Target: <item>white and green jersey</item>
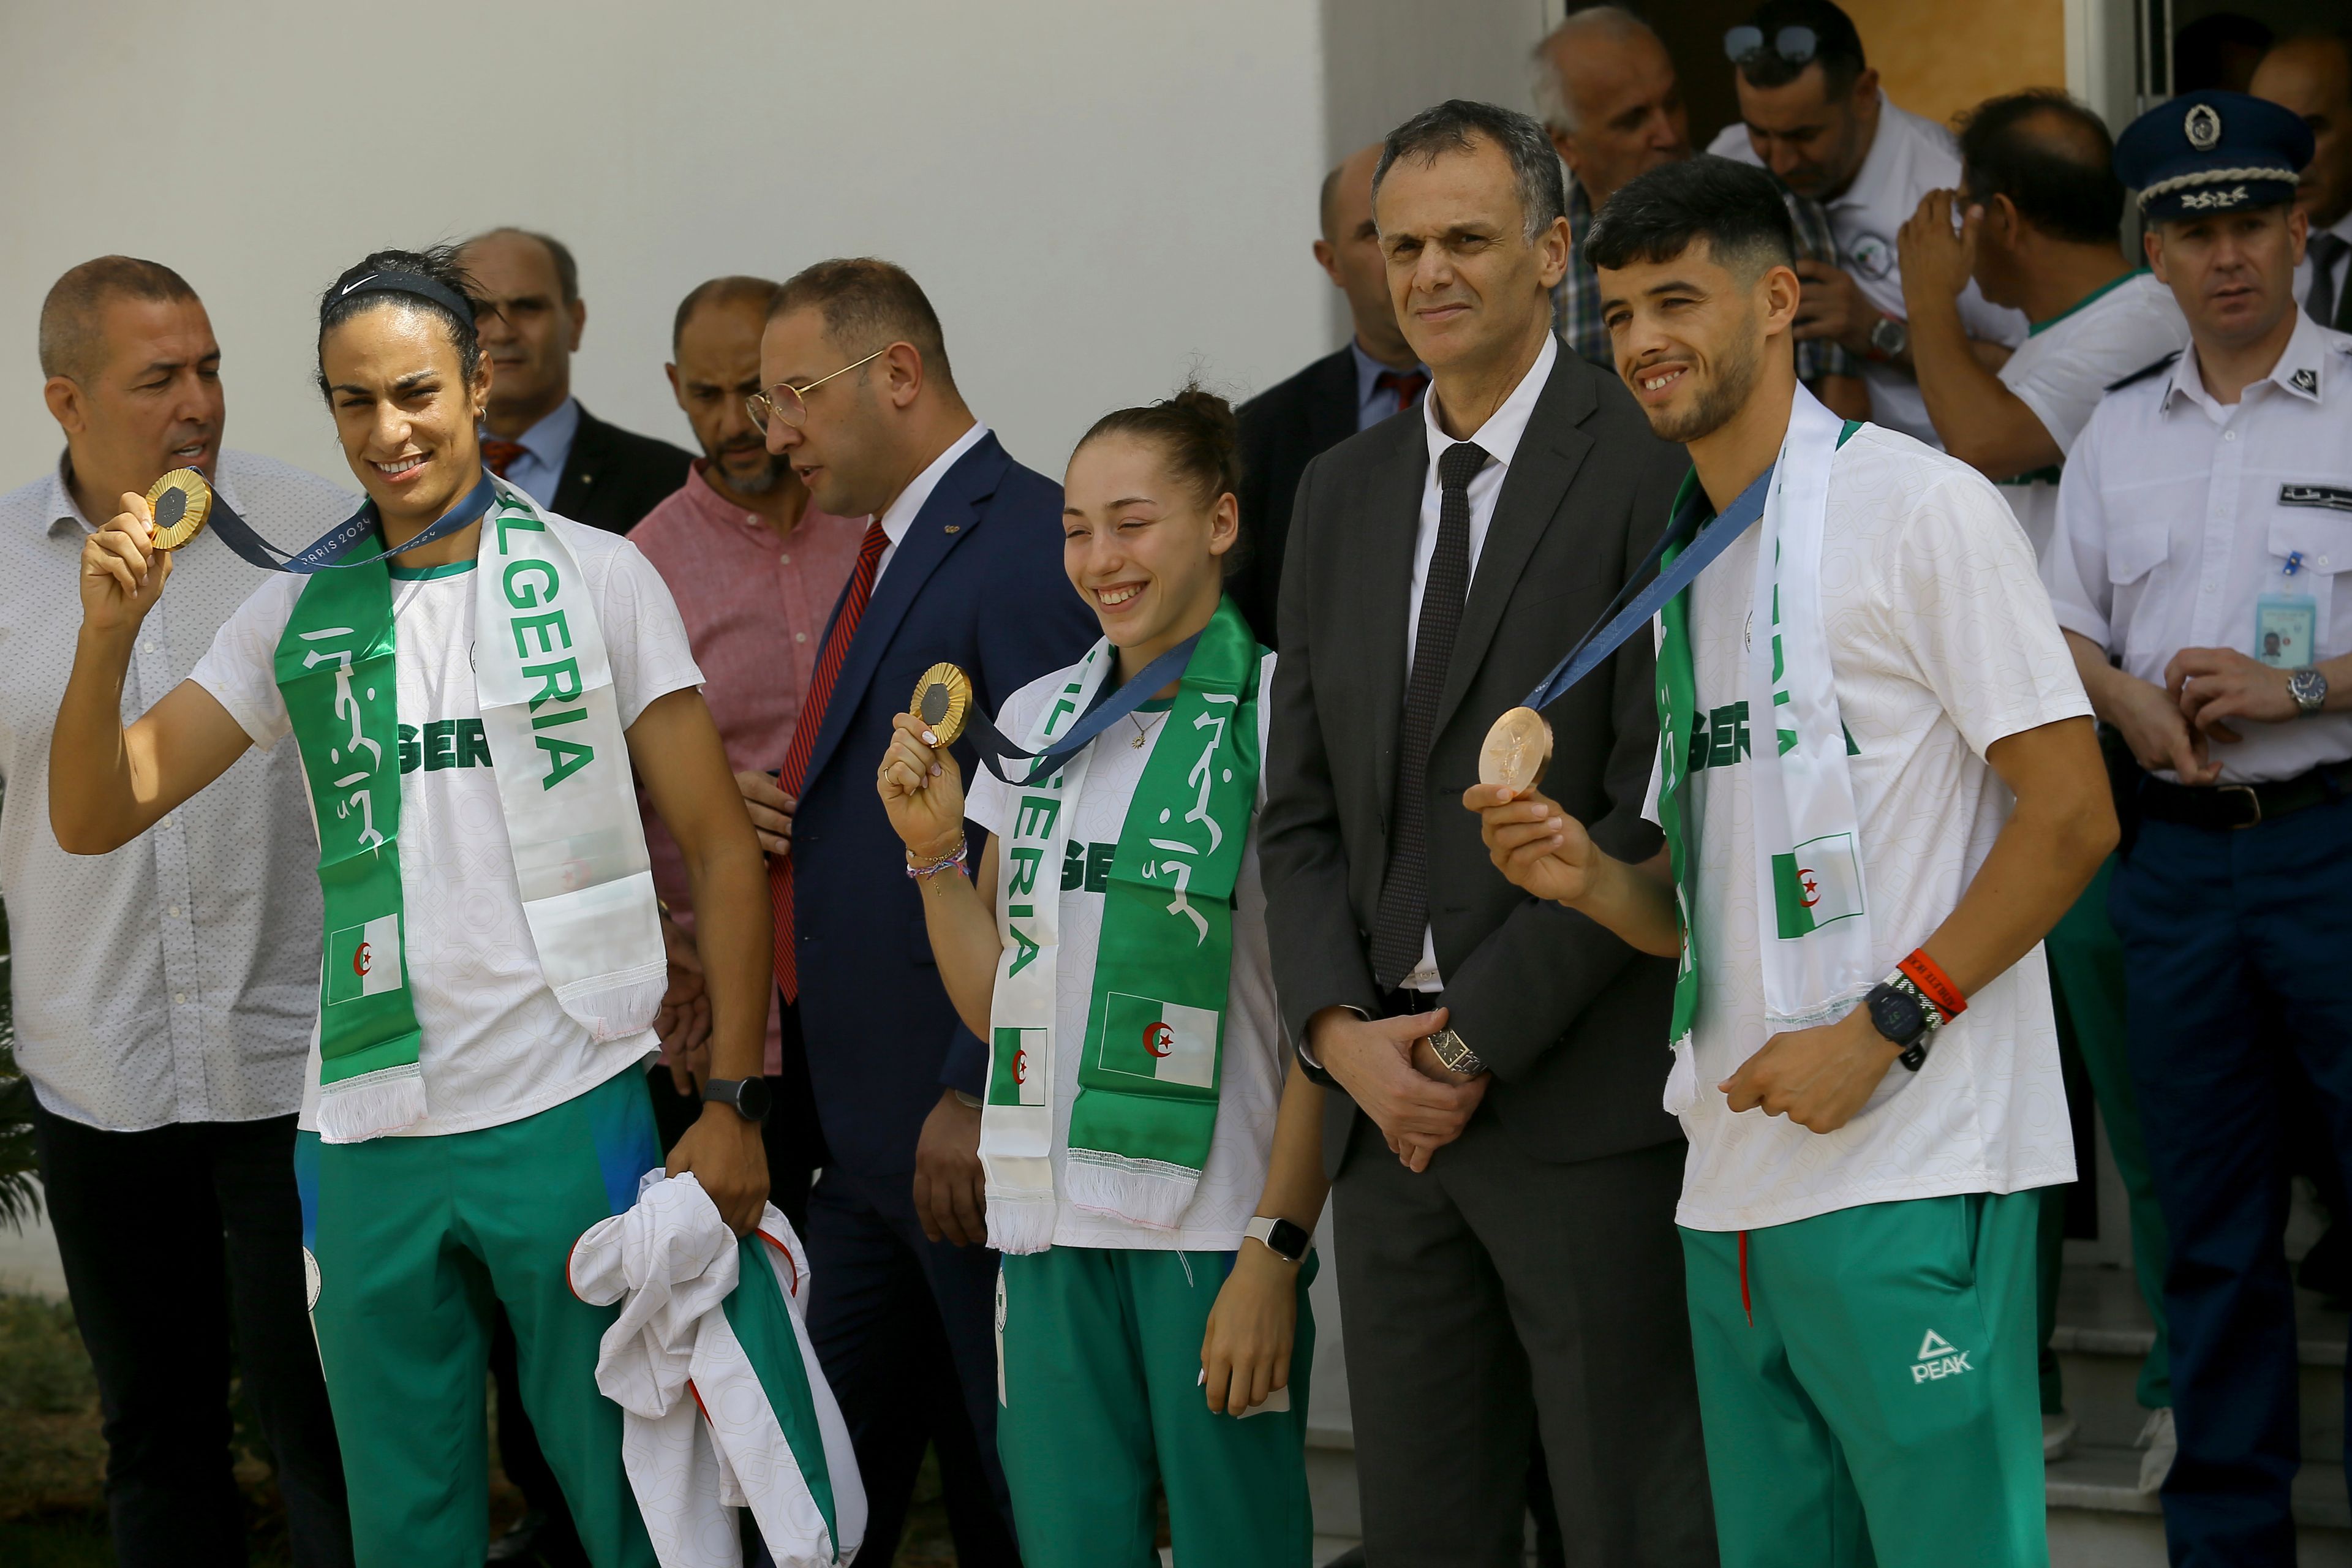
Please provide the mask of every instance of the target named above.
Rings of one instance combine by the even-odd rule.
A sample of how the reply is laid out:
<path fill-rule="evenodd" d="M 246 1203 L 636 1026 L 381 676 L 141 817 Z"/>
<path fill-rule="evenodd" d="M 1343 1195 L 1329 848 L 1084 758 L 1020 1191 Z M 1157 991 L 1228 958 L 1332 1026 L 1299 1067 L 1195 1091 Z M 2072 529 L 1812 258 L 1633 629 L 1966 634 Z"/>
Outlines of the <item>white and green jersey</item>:
<path fill-rule="evenodd" d="M 1797 868 L 1809 914 L 1823 923 L 1865 899 L 1879 974 L 1925 942 L 1957 905 L 2007 818 L 2011 800 L 1983 756 L 2000 739 L 2091 711 L 2024 538 L 1990 485 L 1969 468 L 1897 433 L 1865 425 L 1834 452 L 1819 572 L 1836 700 L 1846 728 L 1861 856 Z M 1754 745 L 1771 745 L 1776 727 L 1749 713 L 1748 643 L 1759 529 L 1750 529 L 1693 584 L 1689 616 L 1697 710 L 1686 765 L 1700 987 L 1692 1036 L 1695 1093 L 1665 1109 L 1680 1117 L 1690 1144 L 1678 1223 L 1698 1230 L 1752 1230 L 1875 1201 L 2022 1189 L 2073 1180 L 2073 1151 L 2046 972 L 2040 948 L 1968 999 L 1967 1012 L 1937 1034 L 1921 1071 L 1891 1068 L 1867 1108 L 1838 1131 L 1822 1135 L 1759 1109 L 1734 1115 L 1718 1089 L 1768 1038 L 1761 943 L 1776 939 L 1775 910 L 1759 910 L 1751 798 Z M 1655 773 L 1645 815 L 1657 818 Z"/>
<path fill-rule="evenodd" d="M 428 1118 L 402 1131 L 411 1136 L 466 1131 L 513 1121 L 569 1100 L 659 1048 L 652 1030 L 599 1043 L 564 1010 L 545 980 L 527 921 L 478 700 L 473 656 L 477 606 L 473 563 L 406 570 L 394 563 L 391 583 L 395 616 L 401 788 L 400 863 L 406 919 L 404 939 L 420 1041 Z M 550 517 L 582 566 L 608 650 L 620 720 L 625 729 L 657 697 L 703 682 L 673 599 L 659 575 L 632 544 L 603 531 Z M 229 617 L 191 675 L 264 750 L 289 733 L 290 722 L 275 672 L 275 652 L 308 577 L 278 574 Z M 315 1029 L 300 1126 L 315 1130 L 320 1071 Z"/>
<path fill-rule="evenodd" d="M 1273 981 L 1254 816 L 1235 889 L 1231 972 L 1216 1116 L 1207 1163 L 1177 1231 L 1153 1229 L 1057 1202 L 1053 1246 L 1235 1251 L 1264 1191 L 1288 1055 L 1284 1047 Z M 1168 704 L 1155 701 L 1096 739 L 1061 869 L 1055 1022 L 1061 1039 L 1086 1039 L 1108 878 L 1132 797 L 1164 728 Z M 1071 1111 L 1078 1093 L 1081 1050 L 1055 1052 L 1053 1171 L 1056 1194 L 1063 1193 Z M 1013 694 L 995 721 L 1001 733 L 1027 735 L 1049 703 L 1073 679 L 1076 665 L 1037 679 Z M 966 816 L 1000 837 L 1011 826 L 1013 790 L 982 768 L 968 780 Z M 1260 755 L 1264 754 L 1271 703 L 1259 702 Z M 1271 690 L 1275 655 L 1262 660 L 1259 690 Z"/>

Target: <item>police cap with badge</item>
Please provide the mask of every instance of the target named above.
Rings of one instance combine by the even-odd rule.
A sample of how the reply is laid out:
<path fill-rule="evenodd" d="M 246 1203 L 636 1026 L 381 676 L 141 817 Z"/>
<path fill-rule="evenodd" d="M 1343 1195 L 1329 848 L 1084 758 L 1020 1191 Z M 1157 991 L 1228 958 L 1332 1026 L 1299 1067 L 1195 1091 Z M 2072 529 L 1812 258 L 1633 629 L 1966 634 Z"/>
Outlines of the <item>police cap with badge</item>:
<path fill-rule="evenodd" d="M 2114 171 L 2126 185 L 2138 191 L 2142 216 L 2150 223 L 2292 203 L 2299 174 L 2315 154 L 2314 134 L 2299 115 L 2280 105 L 2240 92 L 2207 89 L 2172 99 L 2138 116 L 2116 142 Z"/>

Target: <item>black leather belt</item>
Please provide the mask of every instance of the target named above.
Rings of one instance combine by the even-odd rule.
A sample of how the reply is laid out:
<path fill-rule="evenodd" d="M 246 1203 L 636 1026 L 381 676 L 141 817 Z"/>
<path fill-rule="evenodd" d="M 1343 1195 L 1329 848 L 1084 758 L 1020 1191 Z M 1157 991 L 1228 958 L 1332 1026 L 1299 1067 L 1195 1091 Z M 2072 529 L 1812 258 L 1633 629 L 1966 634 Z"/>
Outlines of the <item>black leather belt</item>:
<path fill-rule="evenodd" d="M 2149 777 L 2141 779 L 2137 805 L 2141 815 L 2151 819 L 2210 829 L 2243 829 L 2315 805 L 2342 800 L 2352 792 L 2352 761 L 2324 765 L 2290 780 L 2187 787 Z"/>

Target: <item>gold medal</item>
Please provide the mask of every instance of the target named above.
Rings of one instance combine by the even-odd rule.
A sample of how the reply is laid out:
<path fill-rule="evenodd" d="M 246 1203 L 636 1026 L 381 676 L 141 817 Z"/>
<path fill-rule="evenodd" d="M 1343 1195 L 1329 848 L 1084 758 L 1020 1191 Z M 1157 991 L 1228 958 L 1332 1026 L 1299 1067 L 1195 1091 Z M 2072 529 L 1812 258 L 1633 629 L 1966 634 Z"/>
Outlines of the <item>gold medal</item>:
<path fill-rule="evenodd" d="M 963 732 L 973 694 L 965 673 L 953 664 L 944 662 L 934 665 L 920 677 L 908 711 L 920 720 L 935 737 L 938 747 L 951 745 Z"/>
<path fill-rule="evenodd" d="M 1553 736 L 1548 721 L 1534 709 L 1516 706 L 1496 721 L 1481 747 L 1478 776 L 1483 785 L 1501 785 L 1520 795 L 1541 783 L 1551 757 Z"/>
<path fill-rule="evenodd" d="M 202 529 L 212 507 L 213 493 L 202 474 L 192 467 L 170 470 L 156 481 L 145 497 L 151 510 L 154 548 L 166 552 L 174 551 L 189 543 Z"/>

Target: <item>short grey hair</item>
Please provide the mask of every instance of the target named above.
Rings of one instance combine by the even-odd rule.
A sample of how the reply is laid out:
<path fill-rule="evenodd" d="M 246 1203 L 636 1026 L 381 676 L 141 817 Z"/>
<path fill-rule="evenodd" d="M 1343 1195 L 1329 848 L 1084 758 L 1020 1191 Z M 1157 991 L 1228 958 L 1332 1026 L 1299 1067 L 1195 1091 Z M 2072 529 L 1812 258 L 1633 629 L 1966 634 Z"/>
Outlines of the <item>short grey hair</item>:
<path fill-rule="evenodd" d="M 1547 129 L 1573 133 L 1579 129 L 1577 107 L 1568 95 L 1551 56 L 1557 47 L 1591 36 L 1618 41 L 1632 37 L 1645 37 L 1664 48 L 1664 42 L 1651 26 L 1624 6 L 1601 3 L 1571 13 L 1531 49 L 1528 57 L 1534 101 Z"/>
<path fill-rule="evenodd" d="M 1512 166 L 1524 216 L 1525 237 L 1531 244 L 1568 211 L 1561 165 L 1544 126 L 1528 115 L 1489 103 L 1454 99 L 1417 113 L 1388 134 L 1371 182 L 1374 198 L 1391 166 L 1408 157 L 1429 165 L 1444 153 L 1472 151 L 1480 137 L 1494 142 L 1505 153 Z"/>

